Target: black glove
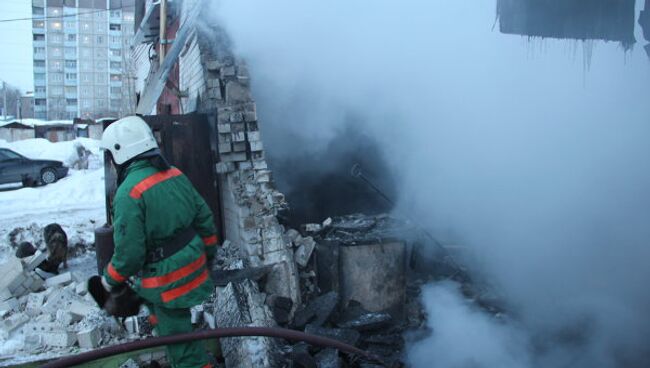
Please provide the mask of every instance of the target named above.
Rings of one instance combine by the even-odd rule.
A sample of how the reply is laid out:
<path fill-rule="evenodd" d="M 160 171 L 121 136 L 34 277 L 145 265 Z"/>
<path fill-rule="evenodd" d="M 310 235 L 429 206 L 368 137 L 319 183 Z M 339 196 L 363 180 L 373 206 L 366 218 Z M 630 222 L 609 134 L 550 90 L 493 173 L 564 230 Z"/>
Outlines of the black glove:
<path fill-rule="evenodd" d="M 102 281 L 102 277 L 95 275 L 88 280 L 88 290 L 100 308 L 104 309 L 109 315 L 117 317 L 127 317 L 137 315 L 144 300 L 136 294 L 130 286 L 125 283 L 114 287 L 107 288 Z"/>

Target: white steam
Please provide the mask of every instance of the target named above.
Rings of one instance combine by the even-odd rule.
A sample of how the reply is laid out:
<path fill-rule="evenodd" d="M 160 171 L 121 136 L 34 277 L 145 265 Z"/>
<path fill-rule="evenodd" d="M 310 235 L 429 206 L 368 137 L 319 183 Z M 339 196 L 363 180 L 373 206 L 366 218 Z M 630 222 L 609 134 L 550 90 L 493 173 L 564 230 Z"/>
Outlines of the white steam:
<path fill-rule="evenodd" d="M 414 367 L 444 366 L 627 367 L 650 367 L 650 294 L 647 287 L 650 272 L 650 64 L 641 46 L 626 54 L 617 43 L 594 43 L 589 70 L 585 71 L 577 42 L 549 40 L 532 42 L 491 30 L 495 20 L 495 0 L 315 1 L 280 0 L 272 1 L 223 0 L 206 14 L 206 21 L 223 23 L 233 39 L 238 54 L 249 60 L 265 146 L 277 155 L 304 155 L 328 144 L 350 113 L 360 118 L 359 129 L 376 138 L 398 177 L 401 209 L 410 212 L 442 240 L 471 247 L 481 262 L 475 266 L 506 295 L 517 323 L 498 323 L 462 303 L 448 288 L 432 288 L 425 293 L 433 336 L 409 349 Z M 471 337 L 455 338 L 463 331 L 476 331 Z"/>
<path fill-rule="evenodd" d="M 454 283 L 442 283 L 437 285 L 424 287 L 423 296 L 428 317 L 428 323 L 431 333 L 427 338 L 413 343 L 409 349 L 408 354 L 413 365 L 417 367 L 455 368 L 460 367 L 485 368 L 502 367 L 531 367 L 528 336 L 509 322 L 499 320 L 486 314 L 475 306 L 467 303 Z"/>

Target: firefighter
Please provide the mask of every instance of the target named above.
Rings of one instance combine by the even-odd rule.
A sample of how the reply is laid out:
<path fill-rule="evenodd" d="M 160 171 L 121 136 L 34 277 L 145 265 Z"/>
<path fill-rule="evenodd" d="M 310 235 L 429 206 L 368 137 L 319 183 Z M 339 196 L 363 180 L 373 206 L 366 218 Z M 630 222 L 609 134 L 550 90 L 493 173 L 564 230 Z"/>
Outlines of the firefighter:
<path fill-rule="evenodd" d="M 102 136 L 101 147 L 109 152 L 118 174 L 118 187 L 112 206 L 115 250 L 100 282 L 109 293 L 128 283 L 145 302 L 150 312 L 149 319 L 159 336 L 192 332 L 190 308 L 200 304 L 212 294 L 214 286 L 209 274 L 211 261 L 214 256 L 218 241 L 211 211 L 185 175 L 175 167 L 171 167 L 160 153 L 157 143 L 149 127 L 140 117 L 130 116 L 119 120 L 107 127 Z M 175 368 L 198 368 L 211 367 L 201 341 L 167 346 L 168 357 Z"/>

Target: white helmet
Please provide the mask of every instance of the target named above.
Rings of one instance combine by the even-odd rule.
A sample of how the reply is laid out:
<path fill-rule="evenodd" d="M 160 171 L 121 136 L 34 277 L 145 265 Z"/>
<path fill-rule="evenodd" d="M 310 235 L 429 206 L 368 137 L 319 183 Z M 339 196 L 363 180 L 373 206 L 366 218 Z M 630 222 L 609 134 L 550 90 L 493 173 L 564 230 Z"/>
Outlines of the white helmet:
<path fill-rule="evenodd" d="M 110 151 L 116 164 L 120 165 L 142 153 L 159 147 L 150 128 L 144 120 L 137 116 L 129 116 L 118 120 L 107 127 L 103 133 L 100 148 L 105 149 Z"/>

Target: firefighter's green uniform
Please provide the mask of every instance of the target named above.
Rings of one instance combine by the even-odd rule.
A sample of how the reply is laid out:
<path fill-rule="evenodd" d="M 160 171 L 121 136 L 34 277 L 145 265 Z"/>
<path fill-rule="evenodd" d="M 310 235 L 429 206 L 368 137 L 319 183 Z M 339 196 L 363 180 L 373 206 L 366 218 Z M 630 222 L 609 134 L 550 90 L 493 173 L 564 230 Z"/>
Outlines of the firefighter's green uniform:
<path fill-rule="evenodd" d="M 176 168 L 158 172 L 146 159 L 129 164 L 123 183 L 118 187 L 113 203 L 115 252 L 104 274 L 108 283 L 115 286 L 134 276 L 134 290 L 145 299 L 152 315 L 149 319 L 156 325 L 157 333 L 162 336 L 192 331 L 189 308 L 202 303 L 215 290 L 207 267 L 214 254 L 218 241 L 211 211 L 187 178 Z M 209 366 L 202 341 L 168 346 L 168 355 L 174 368 L 201 368 Z M 159 248 L 188 228 L 193 228 L 197 234 L 187 245 L 169 257 L 154 263 L 147 263 L 146 252 Z"/>

